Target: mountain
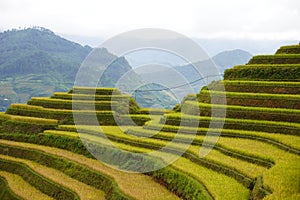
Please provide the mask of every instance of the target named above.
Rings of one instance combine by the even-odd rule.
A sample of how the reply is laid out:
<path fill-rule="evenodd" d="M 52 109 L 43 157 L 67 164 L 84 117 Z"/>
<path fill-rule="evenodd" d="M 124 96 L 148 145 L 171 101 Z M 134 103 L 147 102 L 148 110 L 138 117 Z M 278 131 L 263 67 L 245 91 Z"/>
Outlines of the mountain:
<path fill-rule="evenodd" d="M 212 57 L 212 59 L 217 66 L 218 66 L 220 71 L 224 72 L 226 68 L 227 69 L 230 68 L 236 65 L 245 64 L 250 60 L 252 56 L 249 52 L 240 49 L 236 49 L 234 50 L 224 51 Z"/>
<path fill-rule="evenodd" d="M 21 103 L 26 102 L 31 96 L 47 96 L 56 91 L 65 91 L 72 87 L 76 73 L 82 61 L 92 49 L 90 46 L 82 46 L 76 43 L 67 40 L 55 34 L 48 29 L 37 27 L 19 30 L 11 30 L 0 33 L 0 95 L 0 110 L 4 110 L 11 103 Z"/>
<path fill-rule="evenodd" d="M 11 30 L 0 33 L 0 111 L 4 111 L 12 103 L 24 103 L 34 96 L 48 96 L 57 91 L 67 91 L 74 85 L 75 77 L 79 68 L 87 56 L 94 50 L 88 46 L 84 46 L 67 40 L 59 36 L 46 28 L 37 27 L 19 30 Z M 103 74 L 98 85 L 100 87 L 115 87 L 117 82 L 123 75 L 132 70 L 132 68 L 124 57 L 118 58 L 103 48 L 101 49 L 95 49 L 97 58 L 95 59 L 90 59 L 88 64 L 97 69 L 98 65 L 107 60 L 114 60 Z M 162 101 L 162 105 L 171 107 L 175 105 L 168 105 L 170 102 L 177 103 L 168 96 L 159 93 L 155 96 Z M 142 83 L 137 81 L 138 78 L 132 78 L 138 75 L 132 74 L 131 79 L 126 81 L 126 87 L 121 88 L 123 91 L 131 85 L 138 84 Z M 141 97 L 140 105 L 146 107 L 153 105 L 148 99 L 144 101 Z M 88 80 L 98 73 L 90 73 L 86 79 Z M 147 92 L 144 95 L 150 96 L 155 94 Z M 89 86 L 87 81 L 86 86 Z"/>

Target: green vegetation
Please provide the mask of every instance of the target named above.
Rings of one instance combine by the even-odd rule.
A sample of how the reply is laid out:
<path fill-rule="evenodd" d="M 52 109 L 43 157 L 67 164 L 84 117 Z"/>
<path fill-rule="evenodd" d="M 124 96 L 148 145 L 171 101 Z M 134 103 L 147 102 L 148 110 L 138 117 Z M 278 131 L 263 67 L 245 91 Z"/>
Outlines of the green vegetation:
<path fill-rule="evenodd" d="M 172 110 L 145 108 L 140 108 L 136 101 L 115 88 L 98 88 L 76 87 L 67 92 L 58 92 L 50 97 L 32 98 L 27 105 L 14 104 L 4 113 L 0 113 L 0 196 L 8 199 L 31 198 L 17 191 L 17 187 L 9 185 L 23 178 L 27 183 L 21 181 L 18 186 L 22 185 L 42 199 L 41 195 L 57 199 L 162 199 L 201 199 L 299 199 L 300 155 L 300 106 L 300 84 L 298 76 L 300 67 L 299 45 L 280 48 L 275 55 L 254 57 L 245 65 L 240 65 L 226 71 L 224 81 L 213 82 L 202 88 L 199 94 L 190 94 Z M 149 102 L 153 96 L 147 93 L 145 102 Z M 143 174 L 127 172 L 128 171 L 147 171 Z M 112 69 L 107 74 L 117 78 Z M 101 159 L 102 164 L 95 159 L 94 155 Z M 160 169 L 152 171 L 155 166 Z M 127 63 L 123 57 L 121 61 Z"/>
<path fill-rule="evenodd" d="M 196 100 L 196 97 L 199 102 L 207 103 L 211 103 L 211 95 L 214 99 L 214 104 L 223 104 L 222 98 L 226 97 L 226 104 L 229 105 L 251 106 L 266 107 L 277 108 L 281 108 L 300 109 L 300 105 L 299 103 L 300 99 L 299 95 L 281 94 L 256 93 L 236 92 L 223 92 L 217 91 L 201 90 L 200 94 L 187 96 L 185 100 Z"/>
<path fill-rule="evenodd" d="M 286 134 L 297 135 L 299 136 L 300 126 L 298 123 L 280 122 L 269 121 L 257 120 L 243 119 L 225 118 L 214 118 L 202 116 L 197 116 L 177 113 L 175 114 L 167 114 L 161 118 L 161 122 L 167 125 L 183 126 L 194 127 L 201 127 L 208 128 L 211 123 L 216 125 L 219 123 L 224 123 L 223 128 L 227 129 L 248 130 L 265 132 L 276 133 Z"/>
<path fill-rule="evenodd" d="M 263 55 L 253 56 L 248 63 L 249 64 L 299 64 L 300 62 L 300 55 L 298 54 L 276 54 L 274 55 Z"/>
<path fill-rule="evenodd" d="M 9 185 L 6 179 L 1 175 L 0 176 L 0 198 L 6 200 L 6 199 L 9 200 L 18 200 L 22 199 L 21 197 L 15 194 L 9 186 Z"/>
<path fill-rule="evenodd" d="M 98 88 L 82 87 L 72 87 L 74 88 L 70 90 L 69 93 L 74 94 L 79 94 L 96 95 L 119 95 L 121 94 L 119 90 L 115 88 Z"/>
<path fill-rule="evenodd" d="M 276 54 L 300 54 L 300 45 L 291 45 L 287 46 L 281 46 L 276 52 Z"/>
<path fill-rule="evenodd" d="M 219 91 L 224 91 L 224 86 L 226 91 L 227 92 L 240 92 L 261 93 L 282 94 L 296 94 L 296 95 L 300 93 L 300 82 L 283 82 L 265 81 L 243 80 L 226 80 L 222 81 L 216 82 L 211 83 L 208 87 L 210 90 Z"/>
<path fill-rule="evenodd" d="M 228 69 L 225 71 L 224 75 L 224 79 L 229 80 L 236 80 L 234 79 L 241 80 L 246 79 L 246 80 L 250 79 L 255 80 L 269 80 L 280 81 L 284 80 L 289 81 L 299 81 L 300 73 L 300 65 L 298 64 L 292 64 L 288 65 L 286 64 L 282 65 L 278 64 L 280 65 L 253 65 L 235 66 L 234 68 Z"/>
<path fill-rule="evenodd" d="M 26 165 L 22 163 L 14 161 L 13 161 L 8 158 L 1 157 L 0 160 L 0 168 L 1 170 L 16 174 L 20 176 L 29 183 L 47 195 L 56 199 L 79 199 L 78 195 L 72 191 L 54 182 L 39 174 Z"/>
<path fill-rule="evenodd" d="M 0 180 L 2 176 L 7 182 L 7 186 L 17 195 L 23 198 L 23 199 L 27 199 L 38 200 L 43 199 L 48 200 L 52 200 L 54 199 L 44 194 L 35 188 L 25 181 L 19 176 L 14 174 L 3 171 L 0 171 Z M 6 199 L 2 197 L 1 199 Z M 4 185 L 3 188 L 5 188 Z"/>
<path fill-rule="evenodd" d="M 222 116 L 222 113 L 226 112 L 226 117 L 231 118 L 253 119 L 264 120 L 276 121 L 291 122 L 296 122 L 296 123 L 300 121 L 300 110 L 294 109 L 273 108 L 242 106 L 227 105 L 209 104 L 190 101 L 185 101 L 184 104 L 185 108 L 183 111 L 184 114 L 199 115 L 199 109 L 201 116 L 212 116 L 212 109 L 216 113 L 217 117 Z"/>

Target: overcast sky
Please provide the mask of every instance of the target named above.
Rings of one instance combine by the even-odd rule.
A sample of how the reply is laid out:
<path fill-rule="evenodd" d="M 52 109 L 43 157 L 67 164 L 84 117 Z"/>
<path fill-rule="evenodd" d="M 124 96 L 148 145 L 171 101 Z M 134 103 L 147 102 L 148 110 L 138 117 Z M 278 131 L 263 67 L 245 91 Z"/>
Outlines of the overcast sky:
<path fill-rule="evenodd" d="M 179 32 L 187 36 L 197 38 L 252 39 L 291 40 L 300 40 L 300 0 L 248 0 L 244 1 L 240 0 L 209 0 L 205 1 L 197 0 L 114 0 L 42 0 L 0 0 L 0 27 L 1 31 L 13 28 L 26 27 L 35 25 L 44 27 L 60 34 L 96 37 L 106 39 L 121 32 L 139 28 L 164 28 Z"/>

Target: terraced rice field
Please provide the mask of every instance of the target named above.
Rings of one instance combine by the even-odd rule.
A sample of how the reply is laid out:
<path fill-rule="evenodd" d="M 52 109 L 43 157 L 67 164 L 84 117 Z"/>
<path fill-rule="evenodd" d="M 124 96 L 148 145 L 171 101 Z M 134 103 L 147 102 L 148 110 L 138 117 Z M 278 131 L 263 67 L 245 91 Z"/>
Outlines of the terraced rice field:
<path fill-rule="evenodd" d="M 300 199 L 300 84 L 299 80 L 300 58 L 300 45 L 282 47 L 273 55 L 253 57 L 248 64 L 227 70 L 224 76 L 225 80 L 211 83 L 197 94 L 188 95 L 175 111 L 160 109 L 140 108 L 131 97 L 113 88 L 94 88 L 76 87 L 65 93 L 59 92 L 48 98 L 34 98 L 26 104 L 14 104 L 4 113 L 0 113 L 0 199 L 218 199 L 222 200 L 261 199 Z M 212 116 L 213 109 L 226 111 L 226 116 Z M 92 156 L 96 152 L 104 162 L 100 162 Z M 154 171 L 146 171 L 154 166 L 163 166 Z M 127 171 L 133 168 L 144 173 L 133 173 Z M 201 151 L 208 152 L 204 158 L 199 155 Z M 75 126 L 74 113 L 79 117 Z M 91 152 L 87 150 L 85 144 L 89 144 Z"/>

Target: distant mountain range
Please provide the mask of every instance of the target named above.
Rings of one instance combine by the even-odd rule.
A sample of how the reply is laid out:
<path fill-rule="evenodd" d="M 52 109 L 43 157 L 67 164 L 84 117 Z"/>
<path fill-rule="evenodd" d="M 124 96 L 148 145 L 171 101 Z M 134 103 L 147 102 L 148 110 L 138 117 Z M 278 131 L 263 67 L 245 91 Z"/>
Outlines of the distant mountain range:
<path fill-rule="evenodd" d="M 0 110 L 5 110 L 9 104 L 18 102 L 23 103 L 33 96 L 48 96 L 57 91 L 67 91 L 73 86 L 76 74 L 81 64 L 88 54 L 92 51 L 91 47 L 78 44 L 65 39 L 55 34 L 46 28 L 37 28 L 29 28 L 21 30 L 11 30 L 0 33 Z M 117 80 L 124 74 L 132 69 L 129 63 L 124 57 L 118 58 L 110 53 L 106 50 L 102 48 L 100 56 L 103 59 L 112 57 L 116 59 L 109 67 L 100 81 L 100 86 L 105 87 L 113 87 Z M 244 64 L 252 56 L 248 53 L 241 50 L 234 50 L 220 53 L 213 58 L 214 62 L 219 66 L 221 71 L 237 64 Z M 174 98 L 163 92 L 158 95 L 160 105 L 167 106 L 167 102 L 177 103 Z M 138 102 L 144 106 L 153 106 L 151 103 L 151 98 L 146 98 L 148 102 Z M 150 97 L 154 93 L 148 93 L 144 95 Z M 187 69 L 188 67 L 181 66 L 182 69 Z M 152 87 L 147 85 L 148 89 Z"/>

